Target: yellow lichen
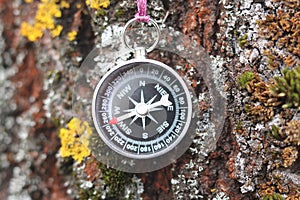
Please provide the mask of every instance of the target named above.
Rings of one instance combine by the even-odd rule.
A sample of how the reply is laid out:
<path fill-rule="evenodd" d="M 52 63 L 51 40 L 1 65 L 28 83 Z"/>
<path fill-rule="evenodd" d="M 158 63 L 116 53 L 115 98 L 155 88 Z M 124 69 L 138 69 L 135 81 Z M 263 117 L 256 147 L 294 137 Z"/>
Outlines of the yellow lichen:
<path fill-rule="evenodd" d="M 34 1 L 32 0 L 24 0 L 26 4 L 27 3 L 32 3 Z"/>
<path fill-rule="evenodd" d="M 67 1 L 63 0 L 60 2 L 60 7 L 63 8 L 70 8 L 70 5 Z"/>
<path fill-rule="evenodd" d="M 73 30 L 72 32 L 71 30 L 68 34 L 68 40 L 70 41 L 74 41 L 76 39 L 77 33 L 77 32 Z"/>
<path fill-rule="evenodd" d="M 54 38 L 60 35 L 61 32 L 63 28 L 61 25 L 57 25 L 56 28 L 55 27 L 52 31 L 51 29 L 51 34 L 53 38 Z"/>
<path fill-rule="evenodd" d="M 37 39 L 42 37 L 43 33 L 40 28 L 31 25 L 26 22 L 22 22 L 21 27 L 21 35 L 22 35 L 28 39 L 30 41 L 36 41 Z"/>
<path fill-rule="evenodd" d="M 91 8 L 98 10 L 101 8 L 106 8 L 110 5 L 110 1 L 108 0 L 86 0 L 86 5 L 90 7 Z"/>
<path fill-rule="evenodd" d="M 89 138 L 92 133 L 92 131 L 90 127 L 87 122 L 83 122 L 76 118 L 74 118 L 68 123 L 67 127 L 69 128 L 61 128 L 59 133 L 59 137 L 61 140 L 61 144 L 60 153 L 62 157 L 70 157 L 70 156 L 75 160 L 81 163 L 84 158 L 90 155 L 90 149 L 88 148 L 89 142 Z"/>
<path fill-rule="evenodd" d="M 82 8 L 82 4 L 78 3 L 76 5 L 77 10 L 78 9 Z"/>
<path fill-rule="evenodd" d="M 55 20 L 56 18 L 60 18 L 62 15 L 61 9 L 63 8 L 67 8 L 71 5 L 64 0 L 41 0 L 37 7 L 37 11 L 35 16 L 35 20 L 34 24 L 30 24 L 26 22 L 22 22 L 20 31 L 21 35 L 25 37 L 30 41 L 35 41 L 43 36 L 44 31 L 48 31 L 47 30 L 51 32 L 52 37 L 56 37 L 59 36 L 63 28 L 61 25 L 57 25 L 55 24 Z M 25 1 L 30 3 L 30 0 Z"/>

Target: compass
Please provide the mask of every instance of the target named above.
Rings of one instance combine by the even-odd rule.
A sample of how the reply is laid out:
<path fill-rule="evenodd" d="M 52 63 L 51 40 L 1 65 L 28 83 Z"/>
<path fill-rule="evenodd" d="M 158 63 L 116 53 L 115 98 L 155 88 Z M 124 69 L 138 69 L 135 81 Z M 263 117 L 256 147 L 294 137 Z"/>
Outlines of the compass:
<path fill-rule="evenodd" d="M 209 57 L 199 45 L 193 44 L 190 38 L 172 29 L 165 29 L 161 30 L 151 18 L 149 23 L 143 23 L 145 31 L 147 27 L 156 28 L 157 35 L 148 30 L 154 38 L 148 37 L 149 33 L 143 33 L 140 39 L 133 34 L 137 28 L 130 25 L 136 20 L 131 20 L 126 24 L 120 39 L 119 33 L 112 37 L 111 43 L 94 48 L 83 62 L 76 80 L 73 93 L 73 104 L 72 108 L 77 118 L 92 124 L 93 133 L 88 137 L 88 145 L 94 157 L 106 166 L 129 173 L 141 173 L 154 171 L 173 163 L 188 149 L 192 142 L 198 145 L 197 154 L 201 156 L 200 160 L 204 159 L 207 154 L 215 149 L 217 141 L 222 131 L 224 125 L 226 100 L 222 94 L 222 87 L 215 81 L 217 77 L 212 73 Z M 195 66 L 196 72 L 201 74 L 210 94 L 212 108 L 205 120 L 199 120 L 198 98 L 188 78 L 174 70 L 176 61 L 163 63 L 146 57 L 146 54 L 155 48 L 161 56 L 174 55 L 184 59 Z M 147 43 L 142 43 L 143 38 L 147 38 Z"/>
<path fill-rule="evenodd" d="M 153 44 L 146 48 L 141 45 L 141 41 L 137 38 L 138 46 L 128 44 L 138 37 L 131 37 L 131 40 L 126 40 L 128 35 L 132 36 L 132 24 L 136 23 L 136 19 L 131 19 L 125 26 L 123 30 L 122 39 L 123 44 L 130 50 L 130 54 L 134 53 L 134 58 L 126 56 L 127 61 L 121 60 L 115 66 L 118 56 L 112 63 L 107 65 L 109 67 L 105 74 L 101 73 L 101 78 L 94 88 L 92 100 L 92 120 L 98 136 L 92 138 L 90 142 L 92 148 L 98 158 L 108 166 L 124 171 L 137 173 L 153 171 L 168 165 L 173 162 L 183 154 L 191 144 L 196 131 L 197 114 L 197 99 L 193 90 L 186 79 L 178 74 L 172 67 L 159 61 L 147 58 L 146 54 L 154 49 L 159 42 L 161 33 L 159 27 L 155 21 L 151 19 L 146 26 L 151 26 L 155 28 L 157 36 Z M 93 63 L 88 60 L 88 64 Z M 106 68 L 101 68 L 102 72 Z"/>
<path fill-rule="evenodd" d="M 113 68 L 100 80 L 95 89 L 92 104 L 92 114 L 95 127 L 101 138 L 112 150 L 125 157 L 136 159 L 148 159 L 160 156 L 167 153 L 176 147 L 181 142 L 188 131 L 193 118 L 195 117 L 193 114 L 192 95 L 188 87 L 182 77 L 172 68 L 158 61 L 144 58 L 136 58 L 123 63 Z"/>

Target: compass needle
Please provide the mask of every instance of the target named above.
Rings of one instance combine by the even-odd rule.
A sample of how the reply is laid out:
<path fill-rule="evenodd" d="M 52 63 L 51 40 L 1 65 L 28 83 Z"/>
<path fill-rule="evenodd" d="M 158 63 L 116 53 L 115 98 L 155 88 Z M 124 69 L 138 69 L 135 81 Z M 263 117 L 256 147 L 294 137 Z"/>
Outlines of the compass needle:
<path fill-rule="evenodd" d="M 108 123 L 112 125 L 117 124 L 118 120 L 117 122 L 117 118 L 113 118 L 109 121 L 110 122 Z"/>
<path fill-rule="evenodd" d="M 166 95 L 163 95 L 159 101 L 149 105 L 147 105 L 148 107 L 149 112 L 153 110 L 152 109 L 160 106 L 164 106 L 166 107 L 172 105 L 172 102 L 168 100 L 169 96 L 169 94 L 164 94 Z"/>
<path fill-rule="evenodd" d="M 168 100 L 169 96 L 169 94 L 165 94 L 167 95 L 163 95 L 161 98 L 161 100 L 160 100 L 163 106 L 168 106 L 173 105 L 171 104 L 173 103 Z"/>
<path fill-rule="evenodd" d="M 132 117 L 136 115 L 136 112 L 134 111 L 130 112 L 132 113 L 128 113 L 123 115 L 116 118 L 117 117 L 113 117 L 109 122 L 109 124 L 115 124 L 119 123 L 119 122 Z"/>
<path fill-rule="evenodd" d="M 157 108 L 153 108 L 148 112 L 161 111 L 165 109 L 161 107 L 155 107 Z"/>
<path fill-rule="evenodd" d="M 123 112 L 129 112 L 130 113 L 135 111 L 135 107 L 134 109 L 131 109 L 123 110 Z"/>

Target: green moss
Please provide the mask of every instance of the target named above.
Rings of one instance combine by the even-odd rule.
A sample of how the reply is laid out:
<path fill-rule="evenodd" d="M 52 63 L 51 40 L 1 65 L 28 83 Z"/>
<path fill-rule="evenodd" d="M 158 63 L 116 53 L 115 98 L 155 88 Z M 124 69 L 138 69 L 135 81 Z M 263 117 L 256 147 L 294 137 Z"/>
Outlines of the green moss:
<path fill-rule="evenodd" d="M 283 76 L 281 77 L 275 77 L 275 82 L 270 88 L 272 92 L 282 103 L 282 108 L 287 108 L 294 107 L 298 108 L 299 111 L 300 109 L 300 66 L 297 67 L 297 68 L 293 70 L 286 68 L 282 71 Z"/>
<path fill-rule="evenodd" d="M 284 199 L 281 194 L 275 193 L 274 194 L 268 195 L 264 195 L 264 196 L 259 199 L 261 200 L 284 200 Z"/>
<path fill-rule="evenodd" d="M 125 192 L 125 186 L 131 183 L 131 178 L 130 174 L 120 171 L 110 168 L 108 168 L 105 166 L 101 164 L 99 164 L 99 168 L 100 168 L 103 174 L 103 179 L 105 183 L 106 186 L 109 187 L 109 191 L 108 198 L 117 199 L 126 199 L 124 198 Z"/>
<path fill-rule="evenodd" d="M 78 193 L 79 197 L 79 199 L 83 199 L 81 200 L 85 199 L 94 200 L 102 199 L 102 194 L 97 192 L 93 186 L 92 188 L 88 189 L 83 189 L 81 188 Z"/>
<path fill-rule="evenodd" d="M 249 35 L 245 34 L 238 39 L 238 43 L 241 48 L 246 47 L 244 46 L 248 45 L 248 40 L 247 42 L 248 36 Z"/>
<path fill-rule="evenodd" d="M 61 73 L 60 71 L 56 73 L 54 79 L 54 84 L 56 84 L 60 82 L 62 78 L 62 71 Z"/>
<path fill-rule="evenodd" d="M 248 83 L 254 79 L 255 79 L 255 74 L 253 72 L 247 71 L 245 72 L 238 77 L 237 82 L 240 87 L 244 89 Z"/>
<path fill-rule="evenodd" d="M 104 9 L 100 8 L 101 9 L 97 10 L 97 15 L 98 17 L 103 16 L 104 16 L 109 12 Z"/>
<path fill-rule="evenodd" d="M 51 120 L 53 124 L 57 127 L 60 127 L 61 125 L 60 120 L 61 122 L 60 118 L 56 117 L 51 117 Z"/>
<path fill-rule="evenodd" d="M 47 75 L 47 79 L 50 80 L 50 79 L 52 80 L 52 84 L 55 85 L 55 84 L 59 84 L 62 78 L 62 73 L 61 71 L 57 71 L 57 72 L 53 70 L 50 70 Z"/>
<path fill-rule="evenodd" d="M 243 127 L 242 121 L 238 121 L 236 125 L 236 130 L 241 130 Z"/>
<path fill-rule="evenodd" d="M 282 140 L 285 138 L 283 133 L 282 132 L 280 128 L 274 125 L 272 125 L 270 130 L 268 132 L 268 136 L 269 136 L 276 139 L 281 141 Z"/>
<path fill-rule="evenodd" d="M 122 200 L 129 200 L 133 198 L 130 194 L 129 197 L 125 197 L 125 190 L 126 186 L 132 184 L 132 178 L 131 174 L 130 174 L 110 168 L 108 168 L 104 165 L 101 163 L 97 163 L 98 169 L 99 170 L 101 170 L 100 176 L 96 177 L 97 179 L 99 178 L 102 180 L 101 187 L 98 185 L 97 181 L 92 184 L 94 185 L 90 188 L 82 188 L 79 183 L 77 186 L 79 189 L 78 193 L 79 199 L 87 199 L 94 200 L 103 199 L 104 195 L 106 200 L 116 200 L 114 199 Z M 105 191 L 102 190 L 104 189 Z"/>
<path fill-rule="evenodd" d="M 115 12 L 115 17 L 118 18 L 122 17 L 126 15 L 126 12 L 122 9 L 120 9 Z"/>

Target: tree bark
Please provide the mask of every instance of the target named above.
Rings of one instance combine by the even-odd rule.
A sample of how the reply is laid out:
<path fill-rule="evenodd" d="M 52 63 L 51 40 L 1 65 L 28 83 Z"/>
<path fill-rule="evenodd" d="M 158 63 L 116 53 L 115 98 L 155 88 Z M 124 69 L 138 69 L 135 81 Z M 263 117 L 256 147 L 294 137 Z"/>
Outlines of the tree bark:
<path fill-rule="evenodd" d="M 157 171 L 143 174 L 127 174 L 108 169 L 100 163 L 91 155 L 79 164 L 71 158 L 61 158 L 59 151 L 61 144 L 59 133 L 60 129 L 66 126 L 73 116 L 72 109 L 72 89 L 76 74 L 83 60 L 94 47 L 101 42 L 101 37 L 105 28 L 114 24 L 124 24 L 133 17 L 137 11 L 135 0 L 110 1 L 108 7 L 102 4 L 97 9 L 83 1 L 53 1 L 61 11 L 61 16 L 52 17 L 56 28 L 59 24 L 63 28 L 59 36 L 53 37 L 54 27 L 42 29 L 42 36 L 33 41 L 23 36 L 21 27 L 23 22 L 31 24 L 37 23 L 36 17 L 41 1 L 0 0 L 0 90 L 2 94 L 0 98 L 1 117 L 0 130 L 1 153 L 0 164 L 0 199 L 139 199 L 260 199 L 299 199 L 300 184 L 299 179 L 300 162 L 298 156 L 300 140 L 299 133 L 299 93 L 295 88 L 300 87 L 300 79 L 296 74 L 289 92 L 297 91 L 291 97 L 289 102 L 288 94 L 281 91 L 279 95 L 271 89 L 277 86 L 273 76 L 285 77 L 281 71 L 287 66 L 294 74 L 296 67 L 300 64 L 299 41 L 300 2 L 296 0 L 239 1 L 153 0 L 148 0 L 148 14 L 162 25 L 181 32 L 203 47 L 211 59 L 212 69 L 216 69 L 215 74 L 216 81 L 222 83 L 226 102 L 226 120 L 215 150 L 202 161 L 192 149 L 199 149 L 199 144 L 193 143 L 188 151 L 175 163 Z M 199 100 L 200 114 L 204 113 L 210 108 L 209 101 Z M 209 87 L 196 85 L 196 89 L 199 95 L 208 93 Z M 197 79 L 203 81 L 198 71 Z M 159 53 L 154 53 L 152 57 L 159 57 Z M 246 77 L 245 72 L 252 72 Z M 62 2 L 70 5 L 64 7 Z M 31 35 L 38 34 L 32 30 Z M 292 82 L 289 76 L 286 81 Z M 75 34 L 73 40 L 70 33 Z M 92 187 L 84 185 L 91 183 Z M 126 190 L 130 195 L 126 196 Z"/>

